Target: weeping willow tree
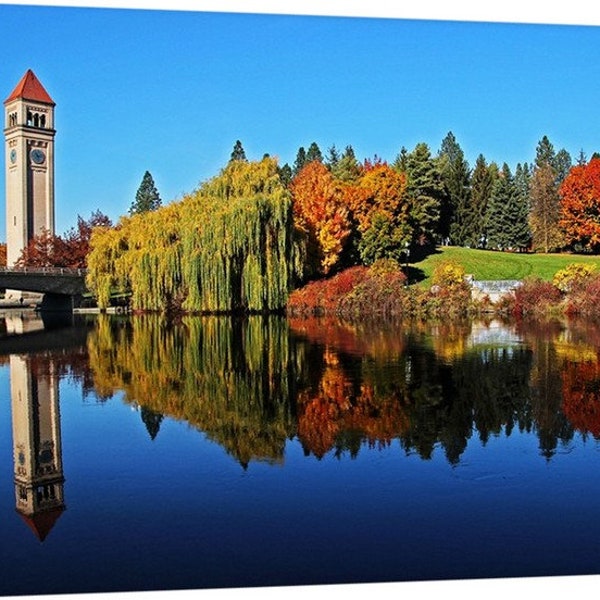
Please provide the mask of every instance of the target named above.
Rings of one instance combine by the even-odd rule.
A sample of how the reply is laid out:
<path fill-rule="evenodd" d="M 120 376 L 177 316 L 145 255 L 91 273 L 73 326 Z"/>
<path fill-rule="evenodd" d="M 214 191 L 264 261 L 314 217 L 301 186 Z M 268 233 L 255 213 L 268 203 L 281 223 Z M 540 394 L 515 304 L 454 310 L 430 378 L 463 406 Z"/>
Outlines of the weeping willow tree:
<path fill-rule="evenodd" d="M 91 250 L 88 260 L 88 287 L 97 298 L 99 307 L 108 307 L 111 291 L 118 290 L 131 292 L 133 309 L 163 311 L 174 307 L 193 312 L 269 311 L 283 308 L 297 276 L 301 272 L 302 246 L 294 230 L 291 200 L 279 177 L 276 159 L 266 157 L 257 162 L 231 161 L 217 176 L 183 199 L 154 211 L 122 218 L 114 229 L 95 230 L 90 243 Z"/>
<path fill-rule="evenodd" d="M 109 397 L 119 390 L 123 391 L 123 400 L 155 414 L 186 421 L 223 447 L 242 464 L 246 465 L 252 460 L 279 462 L 283 460 L 286 442 L 295 435 L 293 400 L 295 356 L 290 342 L 288 326 L 284 318 L 256 315 L 241 319 L 228 316 L 211 317 L 185 316 L 176 324 L 165 315 L 152 314 L 117 320 L 100 314 L 96 327 L 88 337 L 88 352 L 96 393 L 102 397 Z"/>

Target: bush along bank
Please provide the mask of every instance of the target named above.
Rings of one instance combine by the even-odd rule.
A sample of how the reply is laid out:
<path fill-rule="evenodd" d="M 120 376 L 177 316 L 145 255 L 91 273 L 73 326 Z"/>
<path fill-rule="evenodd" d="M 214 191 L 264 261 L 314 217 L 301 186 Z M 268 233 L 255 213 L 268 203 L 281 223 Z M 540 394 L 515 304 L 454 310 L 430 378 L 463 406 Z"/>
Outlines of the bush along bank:
<path fill-rule="evenodd" d="M 311 282 L 290 294 L 286 309 L 288 315 L 296 317 L 314 315 L 333 315 L 344 318 L 395 317 L 420 318 L 461 318 L 488 315 L 541 318 L 562 316 L 591 318 L 600 316 L 600 275 L 588 264 L 574 263 L 557 272 L 551 282 L 535 277 L 528 277 L 512 292 L 493 302 L 486 296 L 475 299 L 462 266 L 452 261 L 441 263 L 432 274 L 432 284 L 429 288 L 416 285 L 409 285 L 406 277 L 396 262 L 389 260 L 379 260 L 369 267 L 361 266 L 347 269 L 329 278 Z"/>
<path fill-rule="evenodd" d="M 344 318 L 387 317 L 403 317 L 420 318 L 445 316 L 462 317 L 467 316 L 473 310 L 470 285 L 466 282 L 463 268 L 451 262 L 440 264 L 434 273 L 431 288 L 427 289 L 417 286 L 409 286 L 406 276 L 395 261 L 387 259 L 377 260 L 371 267 L 360 266 L 347 269 L 329 278 L 311 282 L 290 294 L 286 309 L 289 316 L 334 315 Z"/>

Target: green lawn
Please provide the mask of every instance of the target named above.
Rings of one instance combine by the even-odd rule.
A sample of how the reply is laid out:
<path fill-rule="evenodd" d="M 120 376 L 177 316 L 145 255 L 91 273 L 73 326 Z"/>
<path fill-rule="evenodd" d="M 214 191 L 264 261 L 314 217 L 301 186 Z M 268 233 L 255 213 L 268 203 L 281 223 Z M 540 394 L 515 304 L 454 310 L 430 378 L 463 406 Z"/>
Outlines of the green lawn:
<path fill-rule="evenodd" d="M 463 266 L 467 274 L 473 275 L 475 280 L 520 280 L 526 277 L 535 276 L 550 281 L 557 271 L 572 263 L 590 263 L 595 265 L 600 273 L 600 256 L 565 254 L 524 254 L 471 249 L 456 247 L 439 247 L 435 253 L 418 262 L 411 263 L 410 267 L 421 270 L 427 280 L 437 265 L 446 260 L 454 260 Z"/>

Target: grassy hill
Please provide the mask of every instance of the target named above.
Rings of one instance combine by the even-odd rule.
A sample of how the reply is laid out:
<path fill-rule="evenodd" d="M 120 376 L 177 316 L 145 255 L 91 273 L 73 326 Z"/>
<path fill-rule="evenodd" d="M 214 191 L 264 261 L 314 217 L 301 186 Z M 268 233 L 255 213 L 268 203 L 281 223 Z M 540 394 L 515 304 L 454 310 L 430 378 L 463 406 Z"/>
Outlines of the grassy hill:
<path fill-rule="evenodd" d="M 412 273 L 419 279 L 424 276 L 426 281 L 430 278 L 436 266 L 443 261 L 452 260 L 462 265 L 467 274 L 472 274 L 476 280 L 520 280 L 526 277 L 535 276 L 545 280 L 551 280 L 557 271 L 572 263 L 590 263 L 595 265 L 600 273 L 600 256 L 564 254 L 524 254 L 471 249 L 456 247 L 440 247 L 432 254 L 420 261 L 410 264 Z"/>

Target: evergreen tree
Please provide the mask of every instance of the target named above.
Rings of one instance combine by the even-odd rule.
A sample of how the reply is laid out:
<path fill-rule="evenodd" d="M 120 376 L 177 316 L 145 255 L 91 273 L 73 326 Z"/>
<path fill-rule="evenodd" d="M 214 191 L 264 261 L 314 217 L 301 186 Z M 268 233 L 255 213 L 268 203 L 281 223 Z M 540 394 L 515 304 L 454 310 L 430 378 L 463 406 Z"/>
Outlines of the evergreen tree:
<path fill-rule="evenodd" d="M 406 155 L 407 195 L 411 202 L 411 219 L 414 232 L 414 237 L 418 243 L 423 244 L 434 242 L 440 216 L 440 202 L 443 195 L 443 183 L 435 161 L 433 160 L 429 147 L 424 143 L 418 143 L 414 150 Z"/>
<path fill-rule="evenodd" d="M 553 165 L 556 155 L 552 144 L 545 134 L 540 140 L 537 145 L 536 150 L 535 167 L 539 167 L 544 164 L 548 164 Z"/>
<path fill-rule="evenodd" d="M 526 163 L 518 163 L 515 170 L 514 180 L 517 192 L 517 193 L 521 195 L 523 201 L 528 205 L 529 203 L 529 197 L 531 181 L 531 171 L 529 165 Z"/>
<path fill-rule="evenodd" d="M 555 160 L 553 166 L 556 172 L 556 182 L 558 187 L 562 183 L 568 174 L 573 165 L 571 156 L 565 149 L 561 149 L 556 155 Z"/>
<path fill-rule="evenodd" d="M 440 209 L 439 233 L 444 238 L 449 237 L 452 244 L 461 246 L 470 244 L 475 234 L 473 230 L 476 219 L 470 202 L 470 169 L 463 152 L 453 133 L 449 132 L 442 142 L 438 157 L 440 171 L 445 190 L 445 194 Z"/>
<path fill-rule="evenodd" d="M 361 166 L 356 157 L 353 149 L 351 145 L 347 145 L 336 164 L 331 167 L 332 173 L 336 179 L 345 182 L 354 182 L 360 177 L 361 171 Z"/>
<path fill-rule="evenodd" d="M 400 151 L 395 160 L 393 164 L 393 168 L 401 172 L 407 172 L 408 150 L 403 146 Z"/>
<path fill-rule="evenodd" d="M 326 166 L 332 171 L 335 169 L 340 159 L 340 155 L 334 143 L 328 150 L 328 155 L 325 161 Z"/>
<path fill-rule="evenodd" d="M 316 142 L 312 142 L 310 145 L 306 154 L 306 162 L 312 162 L 314 161 L 323 162 L 323 157 L 320 149 Z"/>
<path fill-rule="evenodd" d="M 579 166 L 583 166 L 587 164 L 587 157 L 583 149 L 581 149 L 578 157 L 577 164 Z"/>
<path fill-rule="evenodd" d="M 151 174 L 147 170 L 144 175 L 141 183 L 136 193 L 135 201 L 131 205 L 129 211 L 130 215 L 157 210 L 161 205 L 161 199 Z"/>
<path fill-rule="evenodd" d="M 530 236 L 527 219 L 528 215 L 527 201 L 520 188 L 520 184 L 512 174 L 506 162 L 495 184 L 489 204 L 486 219 L 486 224 L 488 239 L 488 247 L 500 250 L 520 250 L 528 247 Z"/>
<path fill-rule="evenodd" d="M 149 435 L 152 440 L 154 440 L 159 432 L 161 423 L 164 418 L 162 414 L 153 411 L 147 408 L 143 407 L 141 409 L 141 418 L 145 425 Z"/>
<path fill-rule="evenodd" d="M 278 171 L 281 182 L 287 188 L 292 181 L 293 175 L 292 169 L 287 162 L 282 167 L 278 167 Z"/>
<path fill-rule="evenodd" d="M 297 153 L 293 168 L 293 176 L 297 175 L 302 169 L 308 161 L 307 160 L 307 155 L 304 147 L 300 147 Z"/>
<path fill-rule="evenodd" d="M 476 161 L 471 180 L 471 202 L 476 221 L 473 228 L 473 237 L 466 242 L 471 246 L 486 247 L 486 241 L 485 218 L 489 202 L 497 175 L 497 165 L 493 164 L 488 166 L 484 157 L 481 153 Z"/>
<path fill-rule="evenodd" d="M 247 158 L 244 149 L 240 140 L 237 140 L 234 145 L 232 152 L 230 156 L 230 162 L 235 161 L 247 161 Z"/>
<path fill-rule="evenodd" d="M 550 165 L 554 169 L 556 178 L 556 184 L 558 188 L 569 172 L 572 166 L 572 159 L 569 153 L 564 148 L 555 153 L 554 147 L 547 136 L 543 136 L 536 148 L 536 155 L 534 168 L 538 168 L 546 164 Z"/>

